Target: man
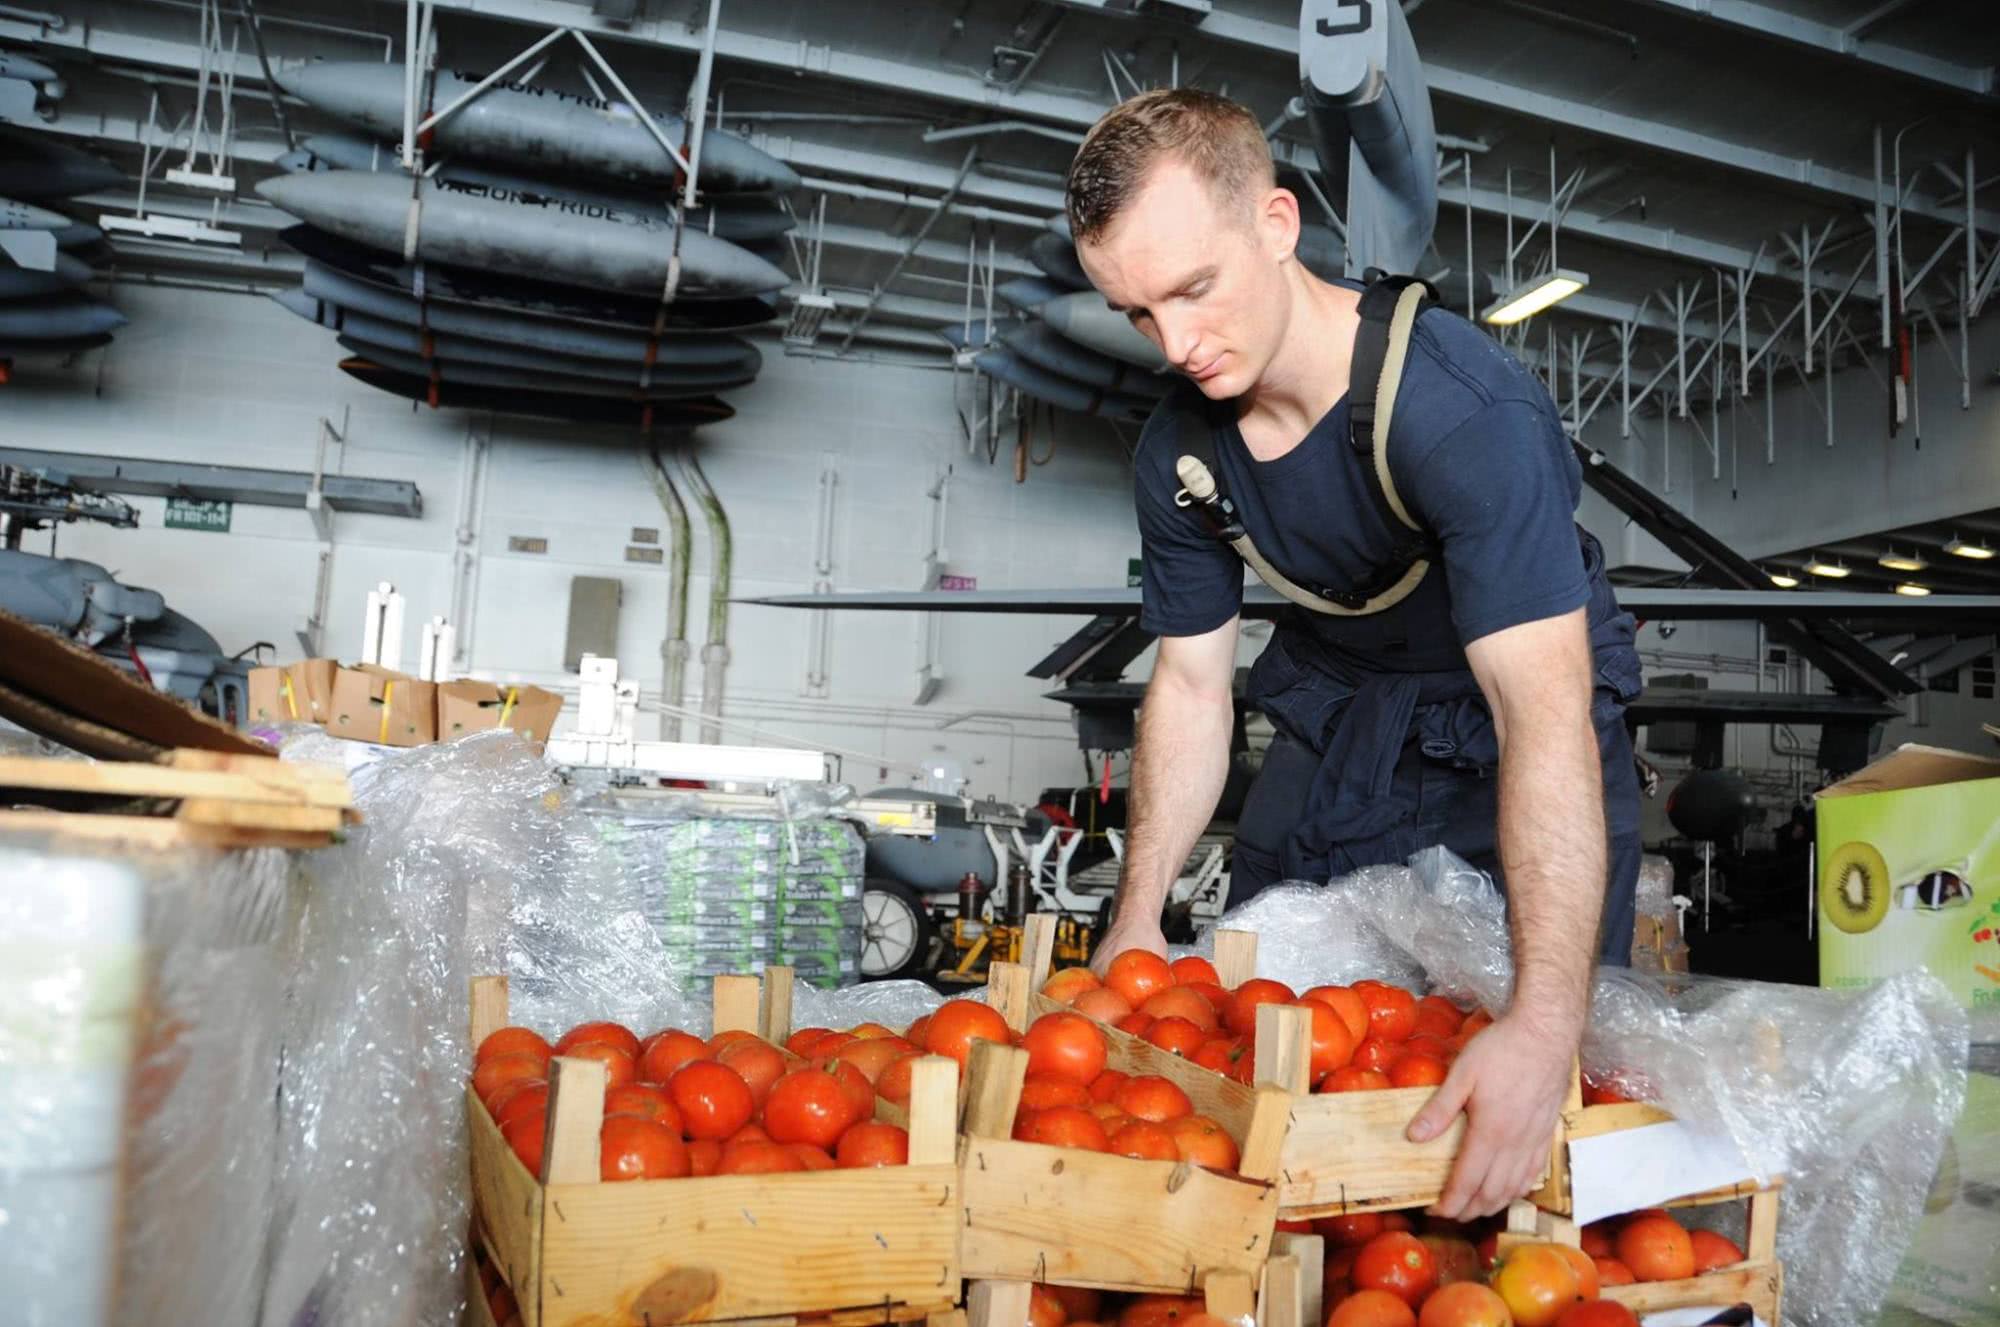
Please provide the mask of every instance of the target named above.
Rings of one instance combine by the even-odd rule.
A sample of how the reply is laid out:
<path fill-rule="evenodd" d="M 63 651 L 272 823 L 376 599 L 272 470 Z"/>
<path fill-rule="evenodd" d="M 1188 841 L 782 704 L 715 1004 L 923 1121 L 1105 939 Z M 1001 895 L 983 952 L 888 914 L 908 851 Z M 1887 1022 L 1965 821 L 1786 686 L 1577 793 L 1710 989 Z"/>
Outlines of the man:
<path fill-rule="evenodd" d="M 1067 207 L 1080 261 L 1094 283 L 1186 375 L 1147 424 L 1136 456 L 1136 500 L 1144 554 L 1142 625 L 1161 636 L 1135 744 L 1124 872 L 1102 959 L 1129 948 L 1164 950 L 1159 918 L 1167 889 L 1212 814 L 1227 771 L 1244 560 L 1303 606 L 1281 621 L 1250 675 L 1249 696 L 1278 732 L 1238 822 L 1231 903 L 1280 878 L 1326 879 L 1442 842 L 1505 882 L 1517 976 L 1513 1006 L 1467 1047 L 1408 1133 L 1423 1142 L 1466 1111 L 1469 1132 L 1436 1213 L 1458 1219 L 1495 1212 L 1537 1184 L 1582 1032 L 1596 946 L 1619 963 L 1628 955 L 1639 853 L 1637 788 L 1622 707 L 1639 689 L 1632 619 L 1617 608 L 1596 542 L 1573 524 L 1581 473 L 1555 407 L 1540 382 L 1475 326 L 1433 306 L 1408 323 L 1398 392 L 1369 406 L 1377 377 L 1365 371 L 1350 420 L 1350 369 L 1363 312 L 1363 283 L 1320 281 L 1297 262 L 1298 200 L 1276 184 L 1266 138 L 1249 110 L 1211 94 L 1185 89 L 1147 93 L 1115 108 L 1088 134 L 1069 173 Z M 1234 509 L 1216 508 L 1186 468 L 1191 450 Z"/>

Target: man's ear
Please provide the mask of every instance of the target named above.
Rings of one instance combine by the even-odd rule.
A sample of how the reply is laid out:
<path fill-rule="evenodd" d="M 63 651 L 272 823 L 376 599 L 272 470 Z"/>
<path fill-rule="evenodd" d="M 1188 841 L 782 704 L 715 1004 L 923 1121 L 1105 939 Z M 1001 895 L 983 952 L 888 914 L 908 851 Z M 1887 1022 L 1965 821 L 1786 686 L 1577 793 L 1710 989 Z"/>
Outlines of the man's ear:
<path fill-rule="evenodd" d="M 1273 259 L 1280 261 L 1290 260 L 1297 246 L 1301 222 L 1297 197 L 1288 189 L 1274 185 L 1263 197 L 1256 210 L 1256 223 L 1260 244 Z"/>

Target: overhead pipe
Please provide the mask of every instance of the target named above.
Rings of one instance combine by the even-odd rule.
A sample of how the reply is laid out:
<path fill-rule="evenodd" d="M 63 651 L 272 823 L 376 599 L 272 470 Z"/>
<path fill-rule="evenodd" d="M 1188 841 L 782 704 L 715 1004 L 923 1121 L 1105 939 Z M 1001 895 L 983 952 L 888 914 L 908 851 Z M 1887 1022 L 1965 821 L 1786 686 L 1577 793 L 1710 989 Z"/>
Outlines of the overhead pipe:
<path fill-rule="evenodd" d="M 939 200 L 927 196 L 817 176 L 803 176 L 802 183 L 806 188 L 853 198 L 886 202 L 935 210 L 939 205 Z M 953 201 L 945 204 L 944 210 L 967 219 L 1017 226 L 1039 232 L 1046 228 L 1043 217 L 997 210 L 979 205 Z"/>
<path fill-rule="evenodd" d="M 730 657 L 727 642 L 731 576 L 732 546 L 730 528 L 721 501 L 701 468 L 691 447 L 684 444 L 679 454 L 683 474 L 707 517 L 711 552 L 711 578 L 707 640 L 702 653 L 703 673 L 701 743 L 712 744 L 721 742 L 721 721 L 726 668 Z"/>
<path fill-rule="evenodd" d="M 690 650 L 686 635 L 691 553 L 691 535 L 686 507 L 667 469 L 660 445 L 649 448 L 646 471 L 669 522 L 672 560 L 669 575 L 667 633 L 660 649 L 663 661 L 662 714 L 662 741 L 680 741 L 681 721 L 679 711 L 684 701 L 685 669 Z"/>
<path fill-rule="evenodd" d="M 1080 145 L 1084 139 L 1083 134 L 1022 120 L 1003 120 L 990 122 L 927 130 L 922 136 L 924 142 L 931 143 L 989 136 L 996 133 L 1019 132 L 1042 137 L 1073 145 Z"/>

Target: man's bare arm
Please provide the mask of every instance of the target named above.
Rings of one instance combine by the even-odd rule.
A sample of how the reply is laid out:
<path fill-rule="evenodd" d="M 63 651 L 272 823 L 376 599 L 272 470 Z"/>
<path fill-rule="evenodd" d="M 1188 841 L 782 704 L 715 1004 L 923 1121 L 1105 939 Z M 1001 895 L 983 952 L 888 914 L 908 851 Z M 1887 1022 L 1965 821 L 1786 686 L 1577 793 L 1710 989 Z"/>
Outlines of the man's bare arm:
<path fill-rule="evenodd" d="M 1226 780 L 1234 712 L 1232 692 L 1239 622 L 1236 617 L 1200 637 L 1162 637 L 1154 671 L 1139 713 L 1130 784 L 1124 858 L 1112 927 L 1101 943 L 1093 965 L 1101 972 L 1116 954 L 1135 947 L 1165 953 L 1160 920 L 1167 893 L 1200 834 L 1207 828 Z"/>
<path fill-rule="evenodd" d="M 1410 1126 L 1418 1141 L 1437 1135 L 1462 1108 L 1470 1120 L 1464 1146 L 1436 1211 L 1449 1219 L 1489 1214 L 1530 1190 L 1542 1173 L 1587 1013 L 1608 862 L 1599 749 L 1590 714 L 1594 672 L 1583 609 L 1497 632 L 1468 646 L 1468 660 L 1494 715 L 1500 747 L 1499 850 L 1507 884 L 1516 976 L 1514 998 L 1508 1013 L 1466 1047 L 1443 1085 Z"/>

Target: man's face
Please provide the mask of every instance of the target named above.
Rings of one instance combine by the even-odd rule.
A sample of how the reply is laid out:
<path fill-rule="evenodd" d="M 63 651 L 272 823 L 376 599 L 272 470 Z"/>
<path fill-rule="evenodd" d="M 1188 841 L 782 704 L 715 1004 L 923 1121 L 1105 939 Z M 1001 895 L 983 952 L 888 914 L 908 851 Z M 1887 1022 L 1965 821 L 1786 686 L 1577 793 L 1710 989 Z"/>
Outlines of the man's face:
<path fill-rule="evenodd" d="M 1102 235 L 1078 246 L 1079 261 L 1108 302 L 1161 348 L 1170 364 L 1197 384 L 1211 400 L 1237 397 L 1256 384 L 1275 353 L 1290 310 L 1280 257 L 1295 244 L 1296 219 L 1292 213 L 1292 236 L 1285 235 L 1287 209 L 1265 207 L 1269 196 L 1220 206 L 1205 183 L 1179 162 L 1169 159 L 1154 168 L 1143 187 Z"/>

